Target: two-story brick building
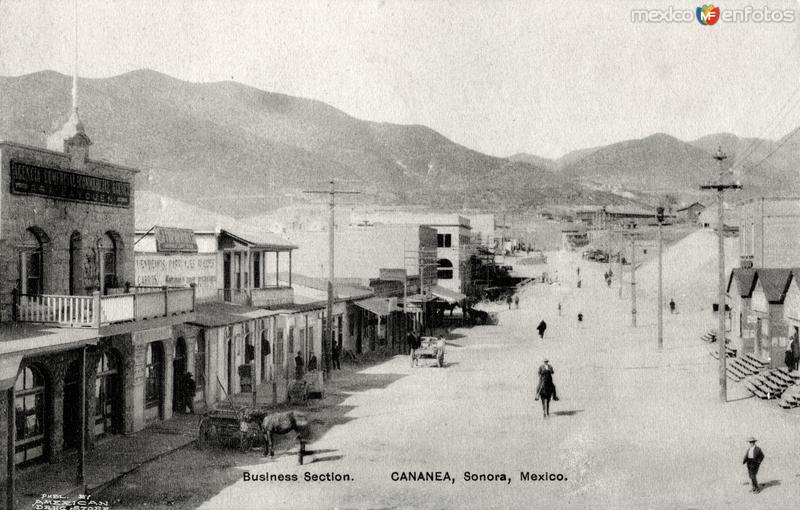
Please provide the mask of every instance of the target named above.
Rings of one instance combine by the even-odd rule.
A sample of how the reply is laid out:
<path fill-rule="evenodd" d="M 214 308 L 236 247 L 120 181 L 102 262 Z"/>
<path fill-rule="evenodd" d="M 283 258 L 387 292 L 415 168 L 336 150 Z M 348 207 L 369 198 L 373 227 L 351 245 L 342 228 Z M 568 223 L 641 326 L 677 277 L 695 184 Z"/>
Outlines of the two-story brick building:
<path fill-rule="evenodd" d="M 99 436 L 141 430 L 148 422 L 172 416 L 173 370 L 182 348 L 179 326 L 194 317 L 195 297 L 194 287 L 137 289 L 134 283 L 134 169 L 89 158 L 90 140 L 74 110 L 69 122 L 50 138 L 46 149 L 5 142 L 0 142 L 0 378 L 3 390 L 0 407 L 1 450 L 15 466 L 60 459 L 67 451 L 80 447 L 82 417 L 87 444 Z M 14 451 L 8 451 L 6 444 L 14 444 Z"/>

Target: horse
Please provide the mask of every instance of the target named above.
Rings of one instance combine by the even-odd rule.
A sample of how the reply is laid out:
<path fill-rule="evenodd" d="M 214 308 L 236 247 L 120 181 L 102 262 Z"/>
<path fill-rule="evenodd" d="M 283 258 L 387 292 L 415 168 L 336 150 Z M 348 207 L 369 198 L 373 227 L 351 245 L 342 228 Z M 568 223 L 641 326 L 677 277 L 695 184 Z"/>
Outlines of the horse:
<path fill-rule="evenodd" d="M 264 416 L 260 426 L 264 438 L 265 444 L 264 456 L 274 457 L 273 442 L 272 434 L 285 434 L 293 430 L 299 434 L 306 429 L 308 422 L 305 414 L 294 411 L 287 411 L 285 412 L 269 414 Z"/>
<path fill-rule="evenodd" d="M 541 401 L 543 412 L 543 417 L 545 418 L 549 417 L 549 410 L 550 402 L 556 395 L 556 389 L 551 377 L 546 377 L 542 376 L 537 387 L 537 399 Z"/>

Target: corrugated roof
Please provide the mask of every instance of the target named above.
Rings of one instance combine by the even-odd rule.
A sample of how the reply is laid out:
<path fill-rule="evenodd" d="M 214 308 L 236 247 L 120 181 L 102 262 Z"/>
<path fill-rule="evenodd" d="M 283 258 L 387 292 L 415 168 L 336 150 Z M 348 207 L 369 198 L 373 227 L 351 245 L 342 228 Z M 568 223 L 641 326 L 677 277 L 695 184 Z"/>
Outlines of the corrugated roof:
<path fill-rule="evenodd" d="M 355 305 L 367 310 L 376 315 L 382 316 L 386 316 L 395 311 L 402 311 L 397 305 L 397 299 L 373 297 L 367 299 L 353 302 Z"/>
<path fill-rule="evenodd" d="M 751 297 L 755 281 L 754 277 L 755 275 L 755 270 L 751 268 L 734 268 L 731 272 L 726 291 L 730 293 L 732 282 L 736 279 L 738 290 L 740 294 L 740 297 L 747 298 Z"/>
<path fill-rule="evenodd" d="M 374 294 L 373 289 L 355 284 L 362 279 L 344 278 L 334 278 L 334 294 L 338 297 L 349 298 L 364 297 Z M 327 291 L 327 278 L 312 277 L 292 272 L 292 284 L 306 287 L 320 291 Z M 288 272 L 281 272 L 278 277 L 282 281 L 288 281 Z"/>
<path fill-rule="evenodd" d="M 766 298 L 769 303 L 783 303 L 789 286 L 792 270 L 787 268 L 759 268 L 755 270 L 755 280 L 760 283 Z"/>
<path fill-rule="evenodd" d="M 191 323 L 206 327 L 216 327 L 230 325 L 243 322 L 257 318 L 275 315 L 272 311 L 247 306 L 221 302 L 208 302 L 196 304 L 195 318 Z"/>

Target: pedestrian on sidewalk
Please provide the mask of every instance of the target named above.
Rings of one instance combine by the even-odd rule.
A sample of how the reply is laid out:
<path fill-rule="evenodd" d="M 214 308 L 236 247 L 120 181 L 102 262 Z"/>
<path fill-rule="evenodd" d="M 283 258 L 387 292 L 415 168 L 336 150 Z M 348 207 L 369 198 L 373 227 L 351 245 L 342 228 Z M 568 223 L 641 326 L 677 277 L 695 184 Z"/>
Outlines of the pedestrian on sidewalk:
<path fill-rule="evenodd" d="M 514 304 L 516 309 L 519 309 L 519 297 L 520 296 L 516 295 L 514 297 Z"/>
<path fill-rule="evenodd" d="M 747 466 L 748 473 L 752 486 L 751 492 L 757 493 L 760 492 L 760 487 L 757 480 L 757 475 L 760 465 L 764 458 L 764 455 L 762 451 L 756 444 L 757 440 L 753 437 L 749 437 L 748 441 L 750 445 L 747 452 L 744 457 L 743 463 Z"/>
<path fill-rule="evenodd" d="M 314 351 L 311 351 L 311 355 L 308 364 L 308 371 L 314 371 L 318 369 L 318 362 L 317 358 L 313 352 Z"/>
<path fill-rule="evenodd" d="M 336 369 L 341 369 L 340 364 L 340 358 L 341 346 L 338 341 L 334 341 L 332 351 L 332 367 Z"/>
<path fill-rule="evenodd" d="M 547 327 L 546 321 L 542 320 L 541 320 L 537 327 L 538 332 L 540 339 L 543 339 L 544 334 Z"/>
<path fill-rule="evenodd" d="M 786 346 L 784 361 L 789 372 L 793 371 L 795 366 L 796 361 L 792 349 L 792 344 L 790 343 Z"/>
<path fill-rule="evenodd" d="M 180 412 L 184 412 L 187 406 L 190 414 L 194 414 L 194 400 L 196 393 L 196 383 L 191 372 L 187 372 L 182 383 L 181 391 L 183 392 Z"/>
<path fill-rule="evenodd" d="M 511 295 L 508 295 L 506 301 L 509 310 L 511 310 L 511 308 L 513 300 Z"/>
<path fill-rule="evenodd" d="M 790 344 L 792 349 L 793 356 L 795 364 L 794 365 L 794 370 L 798 370 L 798 365 L 800 362 L 800 340 L 797 334 L 795 334 Z"/>
<path fill-rule="evenodd" d="M 298 351 L 295 360 L 296 365 L 295 378 L 297 380 L 302 380 L 304 375 L 304 362 L 301 351 Z"/>
<path fill-rule="evenodd" d="M 410 350 L 410 361 L 412 369 L 416 365 L 418 365 L 418 356 L 417 351 L 421 345 L 419 337 L 415 336 L 413 332 L 409 332 L 407 338 L 407 342 L 409 346 Z"/>

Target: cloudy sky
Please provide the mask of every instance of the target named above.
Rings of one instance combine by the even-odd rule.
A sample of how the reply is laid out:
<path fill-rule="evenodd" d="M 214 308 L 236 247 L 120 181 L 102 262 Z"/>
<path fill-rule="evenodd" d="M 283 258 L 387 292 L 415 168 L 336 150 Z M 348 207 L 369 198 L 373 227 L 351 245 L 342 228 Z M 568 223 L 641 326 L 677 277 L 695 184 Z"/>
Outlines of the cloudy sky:
<path fill-rule="evenodd" d="M 181 0 L 78 0 L 80 76 L 105 77 L 147 67 L 189 81 L 235 80 L 266 90 L 322 100 L 356 117 L 379 121 L 425 124 L 468 147 L 501 157 L 523 151 L 556 158 L 567 151 L 665 132 L 686 140 L 723 130 L 745 136 L 781 137 L 800 124 L 800 12 L 793 23 L 724 23 L 704 27 L 694 19 L 684 23 L 633 23 L 631 8 L 694 10 L 702 2 L 664 1 L 635 2 L 427 1 L 311 1 L 297 2 Z M 0 74 L 14 76 L 46 69 L 72 72 L 73 0 L 0 0 Z M 755 1 L 716 3 L 723 11 L 746 7 L 797 10 L 796 1 Z"/>

